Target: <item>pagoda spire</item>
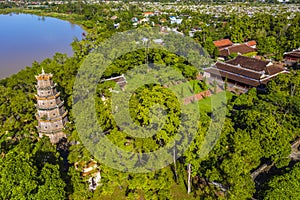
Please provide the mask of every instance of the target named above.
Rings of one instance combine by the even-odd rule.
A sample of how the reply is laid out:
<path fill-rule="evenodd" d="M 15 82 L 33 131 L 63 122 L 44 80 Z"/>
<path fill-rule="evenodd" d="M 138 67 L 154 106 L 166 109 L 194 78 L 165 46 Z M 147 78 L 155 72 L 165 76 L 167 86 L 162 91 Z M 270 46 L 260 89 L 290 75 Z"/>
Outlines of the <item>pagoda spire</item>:
<path fill-rule="evenodd" d="M 39 132 L 39 136 L 42 137 L 43 135 L 48 136 L 53 144 L 59 142 L 60 139 L 66 137 L 65 133 L 62 133 L 66 123 L 68 122 L 67 113 L 64 108 L 64 102 L 60 98 L 60 94 L 56 88 L 56 84 L 52 80 L 52 74 L 45 73 L 44 69 L 42 67 L 42 73 L 36 76 L 37 82 L 36 89 L 37 87 L 37 93 L 36 97 L 37 101 L 36 108 L 37 106 L 37 112 L 36 117 L 38 121 L 38 125 L 37 128 Z"/>

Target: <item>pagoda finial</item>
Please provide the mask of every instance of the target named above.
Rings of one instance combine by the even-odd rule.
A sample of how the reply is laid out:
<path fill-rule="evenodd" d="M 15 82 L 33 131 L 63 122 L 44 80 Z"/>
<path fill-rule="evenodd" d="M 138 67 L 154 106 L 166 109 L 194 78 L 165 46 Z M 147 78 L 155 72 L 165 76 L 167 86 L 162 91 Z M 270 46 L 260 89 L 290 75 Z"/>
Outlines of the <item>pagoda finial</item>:
<path fill-rule="evenodd" d="M 44 68 L 42 66 L 42 74 L 45 74 Z"/>

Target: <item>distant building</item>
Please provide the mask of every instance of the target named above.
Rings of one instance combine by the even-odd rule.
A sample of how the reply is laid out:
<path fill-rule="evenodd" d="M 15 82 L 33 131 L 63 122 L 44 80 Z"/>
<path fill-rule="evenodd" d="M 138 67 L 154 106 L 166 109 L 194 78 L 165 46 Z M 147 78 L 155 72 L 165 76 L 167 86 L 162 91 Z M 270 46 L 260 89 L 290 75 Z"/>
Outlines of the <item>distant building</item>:
<path fill-rule="evenodd" d="M 138 22 L 138 24 L 140 24 L 144 23 L 149 22 L 149 19 L 147 18 L 142 18 L 144 19 L 140 19 Z"/>
<path fill-rule="evenodd" d="M 118 17 L 115 15 L 110 18 L 112 20 L 116 20 Z"/>
<path fill-rule="evenodd" d="M 99 167 L 96 161 L 92 160 L 88 161 L 90 162 L 83 162 L 85 161 L 78 163 L 79 162 L 74 163 L 75 169 L 77 170 L 82 169 L 81 173 L 82 177 L 88 177 L 89 189 L 93 191 L 99 186 L 101 179 L 101 175 Z"/>
<path fill-rule="evenodd" d="M 153 39 L 153 41 L 156 45 L 157 44 L 163 45 L 164 43 L 164 41 L 163 40 L 159 38 L 160 39 Z"/>
<path fill-rule="evenodd" d="M 172 24 L 176 24 L 180 25 L 181 24 L 183 19 L 174 17 L 175 16 L 171 16 L 170 19 L 170 23 Z"/>
<path fill-rule="evenodd" d="M 132 17 L 131 22 L 136 23 L 139 21 L 137 17 Z"/>
<path fill-rule="evenodd" d="M 189 36 L 192 37 L 194 37 L 194 34 L 199 31 L 203 31 L 202 30 L 201 28 L 192 28 L 189 32 Z"/>
<path fill-rule="evenodd" d="M 222 57 L 226 58 L 230 55 L 234 53 L 238 54 L 239 55 L 243 55 L 249 53 L 255 52 L 257 51 L 253 48 L 245 44 L 234 44 L 234 45 L 227 47 L 224 48 L 219 50 L 219 56 Z"/>
<path fill-rule="evenodd" d="M 143 16 L 147 18 L 155 15 L 154 14 L 153 12 L 145 12 L 144 11 Z"/>
<path fill-rule="evenodd" d="M 252 41 L 249 41 L 245 43 L 246 45 L 255 49 L 257 44 L 255 40 L 250 40 Z"/>
<path fill-rule="evenodd" d="M 298 139 L 292 143 L 292 151 L 289 157 L 294 160 L 299 161 L 300 161 L 300 139 Z"/>
<path fill-rule="evenodd" d="M 92 160 L 84 166 L 82 170 L 82 176 L 87 176 L 93 174 L 96 170 L 98 166 L 96 161 Z"/>
<path fill-rule="evenodd" d="M 228 82 L 244 87 L 248 88 L 255 87 L 264 87 L 267 83 L 269 81 L 273 78 L 282 73 L 287 73 L 286 69 L 280 65 L 274 64 L 272 62 L 260 60 L 255 58 L 251 58 L 243 56 L 238 56 L 234 59 L 230 60 L 226 62 L 217 62 L 214 66 L 204 69 L 204 76 L 208 78 L 218 78 L 227 79 Z"/>
<path fill-rule="evenodd" d="M 164 23 L 168 21 L 164 18 L 163 18 L 159 20 L 161 22 L 159 23 Z"/>
<path fill-rule="evenodd" d="M 228 39 L 220 39 L 222 40 L 215 41 L 213 42 L 216 47 L 218 48 L 219 52 L 219 57 L 227 59 L 229 55 L 235 53 L 239 55 L 244 55 L 249 53 L 256 52 L 256 41 L 254 40 L 247 42 L 243 44 L 239 44 L 233 43 Z"/>
<path fill-rule="evenodd" d="M 113 81 L 118 84 L 121 89 L 123 90 L 127 83 L 126 79 L 124 75 L 123 73 L 122 75 L 118 76 L 105 79 L 104 79 L 100 82 Z"/>
<path fill-rule="evenodd" d="M 115 29 L 118 29 L 120 27 L 120 23 L 115 23 L 114 26 Z"/>
<path fill-rule="evenodd" d="M 300 61 L 300 47 L 299 49 L 293 50 L 294 51 L 284 53 L 284 60 L 285 64 L 290 65 L 292 65 Z"/>
<path fill-rule="evenodd" d="M 41 138 L 44 134 L 50 138 L 51 143 L 57 143 L 62 138 L 66 137 L 65 133 L 63 133 L 63 130 L 67 121 L 68 121 L 67 115 L 67 111 L 65 111 L 64 106 L 64 102 L 60 98 L 60 92 L 58 92 L 56 88 L 56 84 L 53 83 L 52 78 L 53 75 L 45 73 L 42 69 L 42 73 L 36 77 L 37 81 L 37 93 L 36 97 L 37 101 L 36 108 L 37 106 L 37 112 L 36 117 L 38 121 L 37 129 Z"/>
<path fill-rule="evenodd" d="M 215 41 L 213 42 L 215 46 L 219 49 L 225 48 L 233 45 L 232 41 L 231 41 L 228 39 L 220 39 L 222 40 Z"/>

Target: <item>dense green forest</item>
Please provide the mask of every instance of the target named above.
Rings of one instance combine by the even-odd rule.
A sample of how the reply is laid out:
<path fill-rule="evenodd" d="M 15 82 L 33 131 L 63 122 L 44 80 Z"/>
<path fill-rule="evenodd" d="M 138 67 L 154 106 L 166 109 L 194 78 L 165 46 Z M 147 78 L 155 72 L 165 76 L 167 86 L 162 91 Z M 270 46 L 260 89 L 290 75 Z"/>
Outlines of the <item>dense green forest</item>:
<path fill-rule="evenodd" d="M 299 138 L 300 120 L 300 71 L 291 69 L 290 73 L 280 75 L 267 84 L 267 91 L 249 90 L 246 94 L 237 95 L 227 92 L 226 119 L 219 139 L 209 154 L 204 157 L 199 156 L 202 140 L 211 123 L 212 113 L 211 108 L 203 109 L 203 101 L 210 101 L 210 97 L 195 103 L 199 106 L 201 118 L 197 123 L 199 128 L 195 138 L 187 151 L 174 163 L 160 170 L 142 174 L 121 172 L 99 162 L 101 174 L 101 182 L 95 191 L 89 191 L 87 177 L 83 177 L 81 173 L 83 166 L 77 167 L 76 163 L 84 163 L 94 159 L 81 141 L 76 130 L 72 113 L 73 97 L 72 91 L 76 75 L 79 68 L 89 53 L 115 32 L 129 30 L 134 28 L 131 21 L 133 17 L 142 17 L 142 10 L 135 5 L 122 4 L 122 9 L 116 10 L 105 4 L 96 5 L 70 4 L 53 6 L 45 10 L 4 10 L 0 12 L 26 12 L 42 15 L 49 15 L 73 21 L 83 26 L 88 32 L 86 38 L 80 41 L 76 40 L 71 44 L 75 55 L 69 58 L 64 54 L 58 53 L 40 63 L 35 62 L 18 73 L 0 81 L 0 199 L 252 199 L 299 199 L 299 163 L 289 159 L 292 143 Z M 258 41 L 258 54 L 278 60 L 282 59 L 283 53 L 300 47 L 300 13 L 289 19 L 290 13 L 284 13 L 276 17 L 270 14 L 260 13 L 252 17 L 232 15 L 216 18 L 210 15 L 201 15 L 188 11 L 176 11 L 178 15 L 185 14 L 192 16 L 191 20 L 185 19 L 178 29 L 186 34 L 192 28 L 202 28 L 194 37 L 195 41 L 202 45 L 213 58 L 217 56 L 212 41 L 228 37 L 234 42 L 243 42 L 254 39 Z M 154 104 L 163 104 L 170 109 L 167 126 L 155 136 L 146 139 L 132 138 L 122 133 L 113 120 L 111 109 L 111 93 L 109 89 L 114 86 L 114 82 L 104 82 L 97 87 L 96 108 L 101 127 L 108 132 L 107 137 L 116 145 L 129 151 L 153 151 L 167 143 L 176 131 L 178 112 L 176 99 L 170 91 L 159 85 L 147 85 L 138 89 L 135 96 L 130 100 L 131 115 L 134 121 L 141 125 L 149 124 L 149 107 Z M 37 123 L 35 116 L 36 110 L 35 104 L 36 82 L 35 76 L 41 72 L 42 67 L 47 72 L 51 72 L 69 112 L 69 122 L 65 128 L 68 138 L 66 142 L 53 147 L 47 137 L 39 138 L 36 127 Z M 198 92 L 208 89 L 204 81 L 195 80 L 198 71 L 181 57 L 173 53 L 152 49 L 146 52 L 142 49 L 120 57 L 105 72 L 104 77 L 116 76 L 125 72 L 133 65 L 156 63 L 177 68 Z M 255 179 L 250 175 L 263 164 L 270 166 L 270 173 L 264 173 Z M 191 191 L 188 195 L 188 166 L 191 166 Z M 151 21 L 160 23 L 159 18 L 169 18 L 166 14 L 150 17 Z M 175 26 L 167 22 L 163 22 L 163 26 Z M 114 23 L 120 23 L 120 28 L 114 28 Z M 118 19 L 111 19 L 116 14 Z M 141 24 L 148 27 L 152 24 Z M 102 97 L 108 99 L 105 103 Z"/>

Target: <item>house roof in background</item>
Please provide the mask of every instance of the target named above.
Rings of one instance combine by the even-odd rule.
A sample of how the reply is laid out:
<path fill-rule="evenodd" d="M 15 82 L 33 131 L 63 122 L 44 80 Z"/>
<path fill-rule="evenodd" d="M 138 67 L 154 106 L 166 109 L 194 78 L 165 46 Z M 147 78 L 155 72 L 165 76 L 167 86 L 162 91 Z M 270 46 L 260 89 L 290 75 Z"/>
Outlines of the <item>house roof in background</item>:
<path fill-rule="evenodd" d="M 253 52 L 257 51 L 253 48 L 248 46 L 249 45 L 243 44 L 237 44 L 239 45 L 234 45 L 227 47 L 223 49 L 220 49 L 219 55 L 223 57 L 226 57 L 233 53 L 244 54 Z"/>
<path fill-rule="evenodd" d="M 215 46 L 219 48 L 227 46 L 230 46 L 234 44 L 228 39 L 220 39 L 222 40 L 218 40 L 213 42 Z"/>
<path fill-rule="evenodd" d="M 253 46 L 257 45 L 257 42 L 254 40 L 252 40 L 245 43 L 245 44 L 249 46 Z"/>

